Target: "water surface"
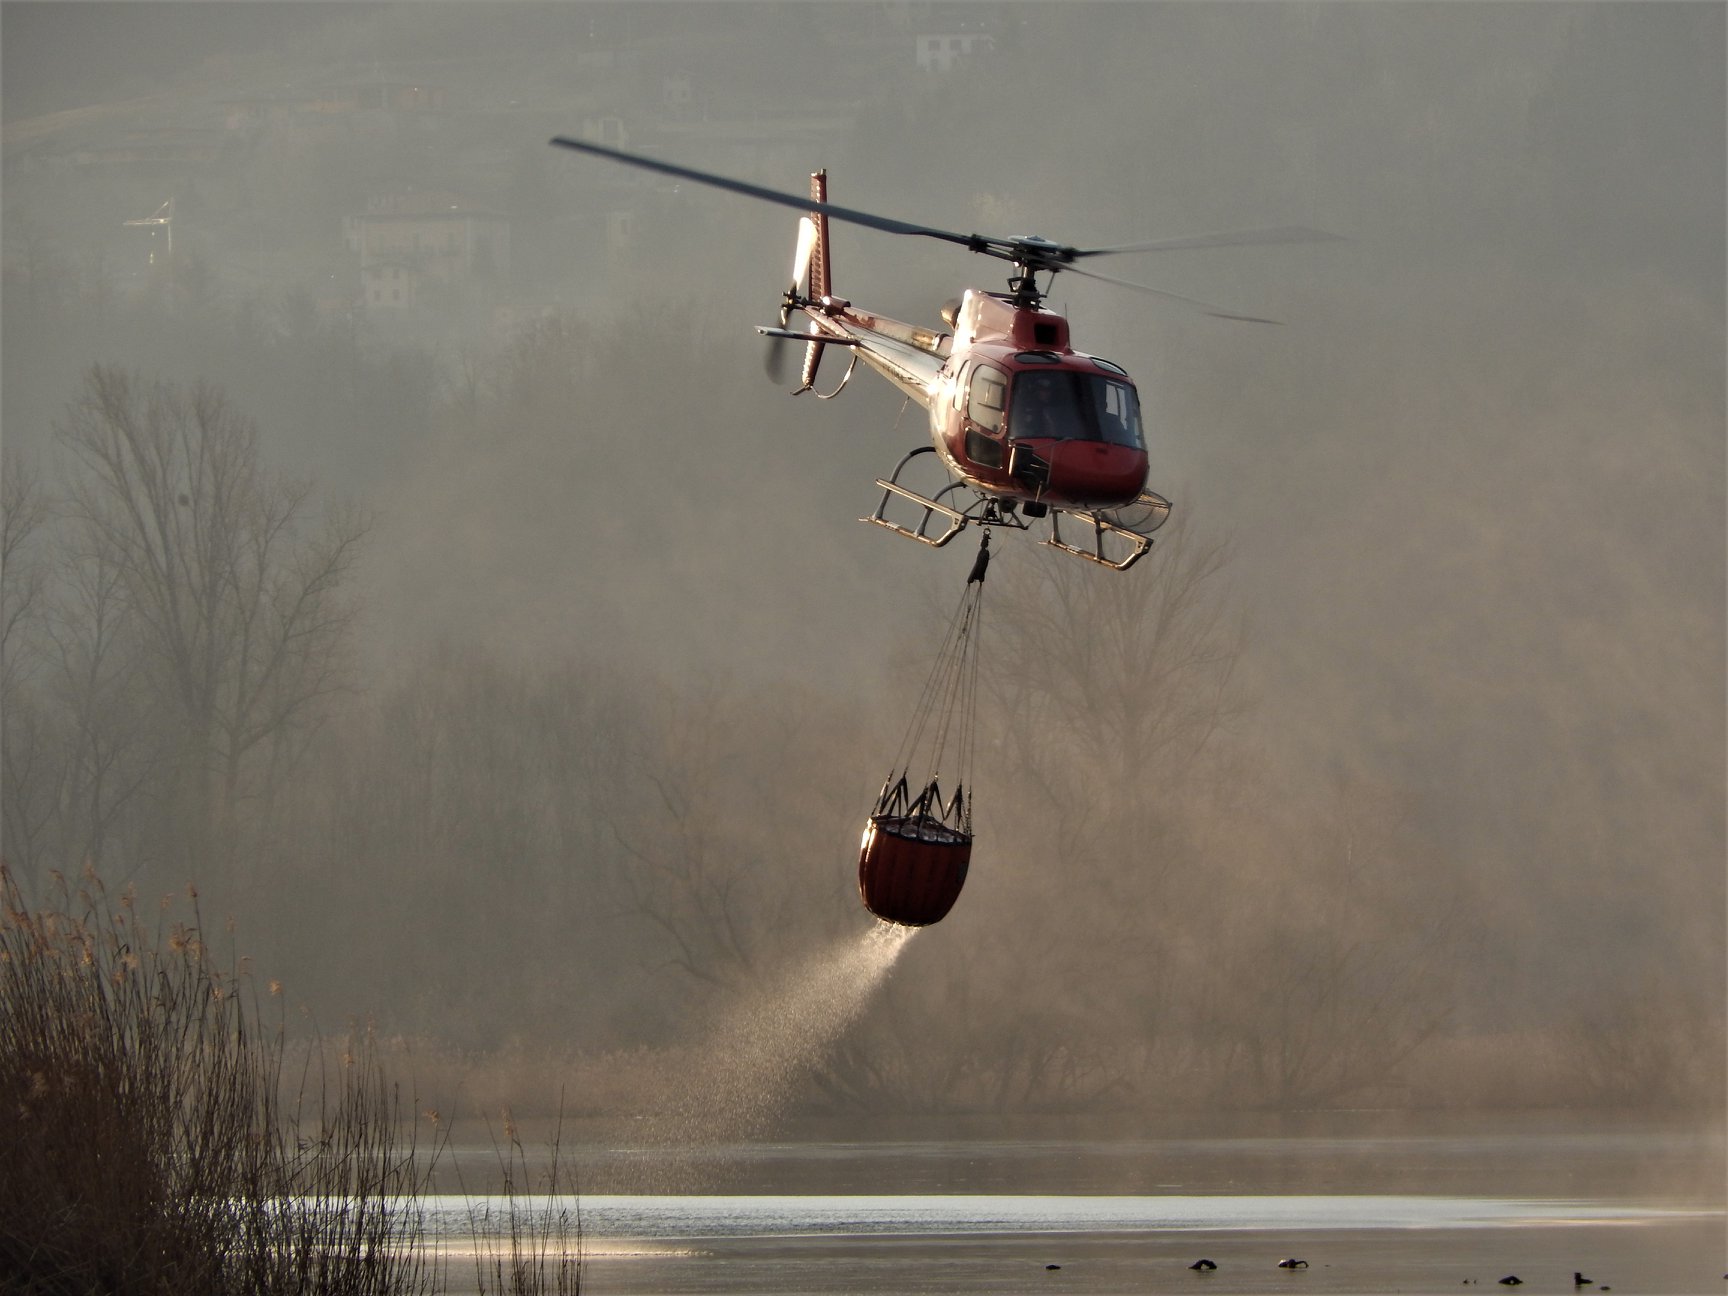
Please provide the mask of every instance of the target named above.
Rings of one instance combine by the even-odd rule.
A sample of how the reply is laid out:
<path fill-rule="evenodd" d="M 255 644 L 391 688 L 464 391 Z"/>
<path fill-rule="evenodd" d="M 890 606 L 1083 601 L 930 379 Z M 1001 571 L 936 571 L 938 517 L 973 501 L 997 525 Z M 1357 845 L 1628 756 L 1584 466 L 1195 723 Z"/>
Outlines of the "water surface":
<path fill-rule="evenodd" d="M 1723 1134 L 1686 1123 L 1552 1117 L 1411 1119 L 1362 1113 L 1107 1130 L 1075 1122 L 845 1124 L 878 1137 L 811 1138 L 834 1130 L 806 1126 L 795 1139 L 689 1149 L 629 1139 L 629 1128 L 567 1128 L 558 1139 L 562 1181 L 580 1194 L 538 1199 L 516 1219 L 583 1242 L 585 1291 L 675 1295 L 679 1293 L 1203 1292 L 1213 1296 L 1256 1293 L 1453 1292 L 1517 1273 L 1526 1292 L 1573 1292 L 1577 1270 L 1618 1292 L 1678 1296 L 1725 1291 Z M 429 1199 L 428 1232 L 446 1251 L 458 1283 L 476 1234 L 509 1220 L 509 1204 L 491 1194 L 482 1167 L 499 1159 L 491 1148 L 455 1150 L 448 1166 L 467 1188 Z M 1187 1267 L 1204 1255 L 1219 1267 L 1203 1274 Z M 1307 1269 L 1279 1269 L 1285 1258 L 1307 1259 Z"/>

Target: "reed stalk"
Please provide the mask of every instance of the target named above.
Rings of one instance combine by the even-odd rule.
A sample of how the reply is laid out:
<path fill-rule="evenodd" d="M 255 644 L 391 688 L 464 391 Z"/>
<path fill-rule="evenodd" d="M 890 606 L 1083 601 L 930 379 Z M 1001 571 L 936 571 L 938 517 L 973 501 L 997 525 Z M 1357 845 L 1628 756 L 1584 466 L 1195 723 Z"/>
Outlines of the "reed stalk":
<path fill-rule="evenodd" d="M 403 1141 L 399 1091 L 386 1082 L 368 1037 L 351 1042 L 333 1076 L 326 1064 L 289 1112 L 282 1102 L 283 1029 L 264 1029 L 254 989 L 237 960 L 223 968 L 206 943 L 193 894 L 190 922 L 142 922 L 131 893 L 114 903 L 92 874 L 74 892 L 58 878 L 47 908 L 29 909 L 11 872 L 0 863 L 0 1288 L 33 1296 L 230 1292 L 387 1296 L 437 1290 L 436 1272 L 421 1242 L 417 1197 L 423 1185 L 411 1132 Z"/>
<path fill-rule="evenodd" d="M 530 1190 L 527 1158 L 515 1121 L 507 1110 L 503 1116 L 503 1143 L 489 1125 L 502 1183 L 502 1208 L 495 1218 L 487 1208 L 470 1208 L 470 1225 L 476 1240 L 476 1269 L 479 1296 L 578 1296 L 582 1289 L 584 1253 L 579 1186 L 561 1156 L 563 1097 L 549 1147 L 550 1160 L 538 1193 Z"/>

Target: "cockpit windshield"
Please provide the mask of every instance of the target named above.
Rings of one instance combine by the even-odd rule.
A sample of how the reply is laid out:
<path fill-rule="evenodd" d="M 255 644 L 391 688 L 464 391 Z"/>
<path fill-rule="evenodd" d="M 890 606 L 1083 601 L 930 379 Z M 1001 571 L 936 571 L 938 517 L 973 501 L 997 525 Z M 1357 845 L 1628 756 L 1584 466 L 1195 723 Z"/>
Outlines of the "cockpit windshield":
<path fill-rule="evenodd" d="M 1009 429 L 1011 439 L 1042 438 L 1098 441 L 1144 449 L 1137 395 L 1131 384 L 1113 378 L 1065 369 L 1042 372 L 1020 372 L 1014 377 Z"/>

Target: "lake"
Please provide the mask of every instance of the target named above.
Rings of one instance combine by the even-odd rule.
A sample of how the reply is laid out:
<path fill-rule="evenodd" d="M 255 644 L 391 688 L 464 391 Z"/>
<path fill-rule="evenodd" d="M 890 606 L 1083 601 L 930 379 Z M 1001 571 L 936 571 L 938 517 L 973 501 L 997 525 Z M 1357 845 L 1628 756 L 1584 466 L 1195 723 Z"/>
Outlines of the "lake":
<path fill-rule="evenodd" d="M 1528 1292 L 1574 1292 L 1579 1270 L 1602 1291 L 1683 1295 L 1728 1291 L 1724 1225 L 1724 1138 L 1720 1124 L 1578 1115 L 1420 1117 L 1373 1112 L 1141 1123 L 1051 1120 L 860 1121 L 793 1126 L 785 1140 L 693 1149 L 661 1145 L 646 1131 L 566 1123 L 557 1137 L 564 1198 L 533 1198 L 518 1223 L 557 1218 L 572 1235 L 580 1219 L 584 1291 L 603 1293 L 1069 1293 L 1452 1292 L 1517 1274 Z M 496 1148 L 461 1144 L 446 1150 L 427 1210 L 428 1235 L 446 1254 L 453 1287 L 465 1281 L 477 1226 L 507 1217 Z M 552 1130 L 524 1129 L 516 1182 L 543 1182 Z M 1188 1268 L 1203 1256 L 1218 1267 L 1202 1273 Z"/>

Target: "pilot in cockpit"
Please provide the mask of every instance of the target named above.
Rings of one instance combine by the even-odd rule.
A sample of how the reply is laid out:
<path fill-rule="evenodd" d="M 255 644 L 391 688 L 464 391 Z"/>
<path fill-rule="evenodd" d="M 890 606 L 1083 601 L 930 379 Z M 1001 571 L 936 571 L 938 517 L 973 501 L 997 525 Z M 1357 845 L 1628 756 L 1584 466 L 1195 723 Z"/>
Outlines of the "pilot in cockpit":
<path fill-rule="evenodd" d="M 1051 373 L 1022 373 L 1016 379 L 1010 431 L 1013 438 L 1043 438 L 1064 439 L 1081 434 L 1063 375 Z"/>

